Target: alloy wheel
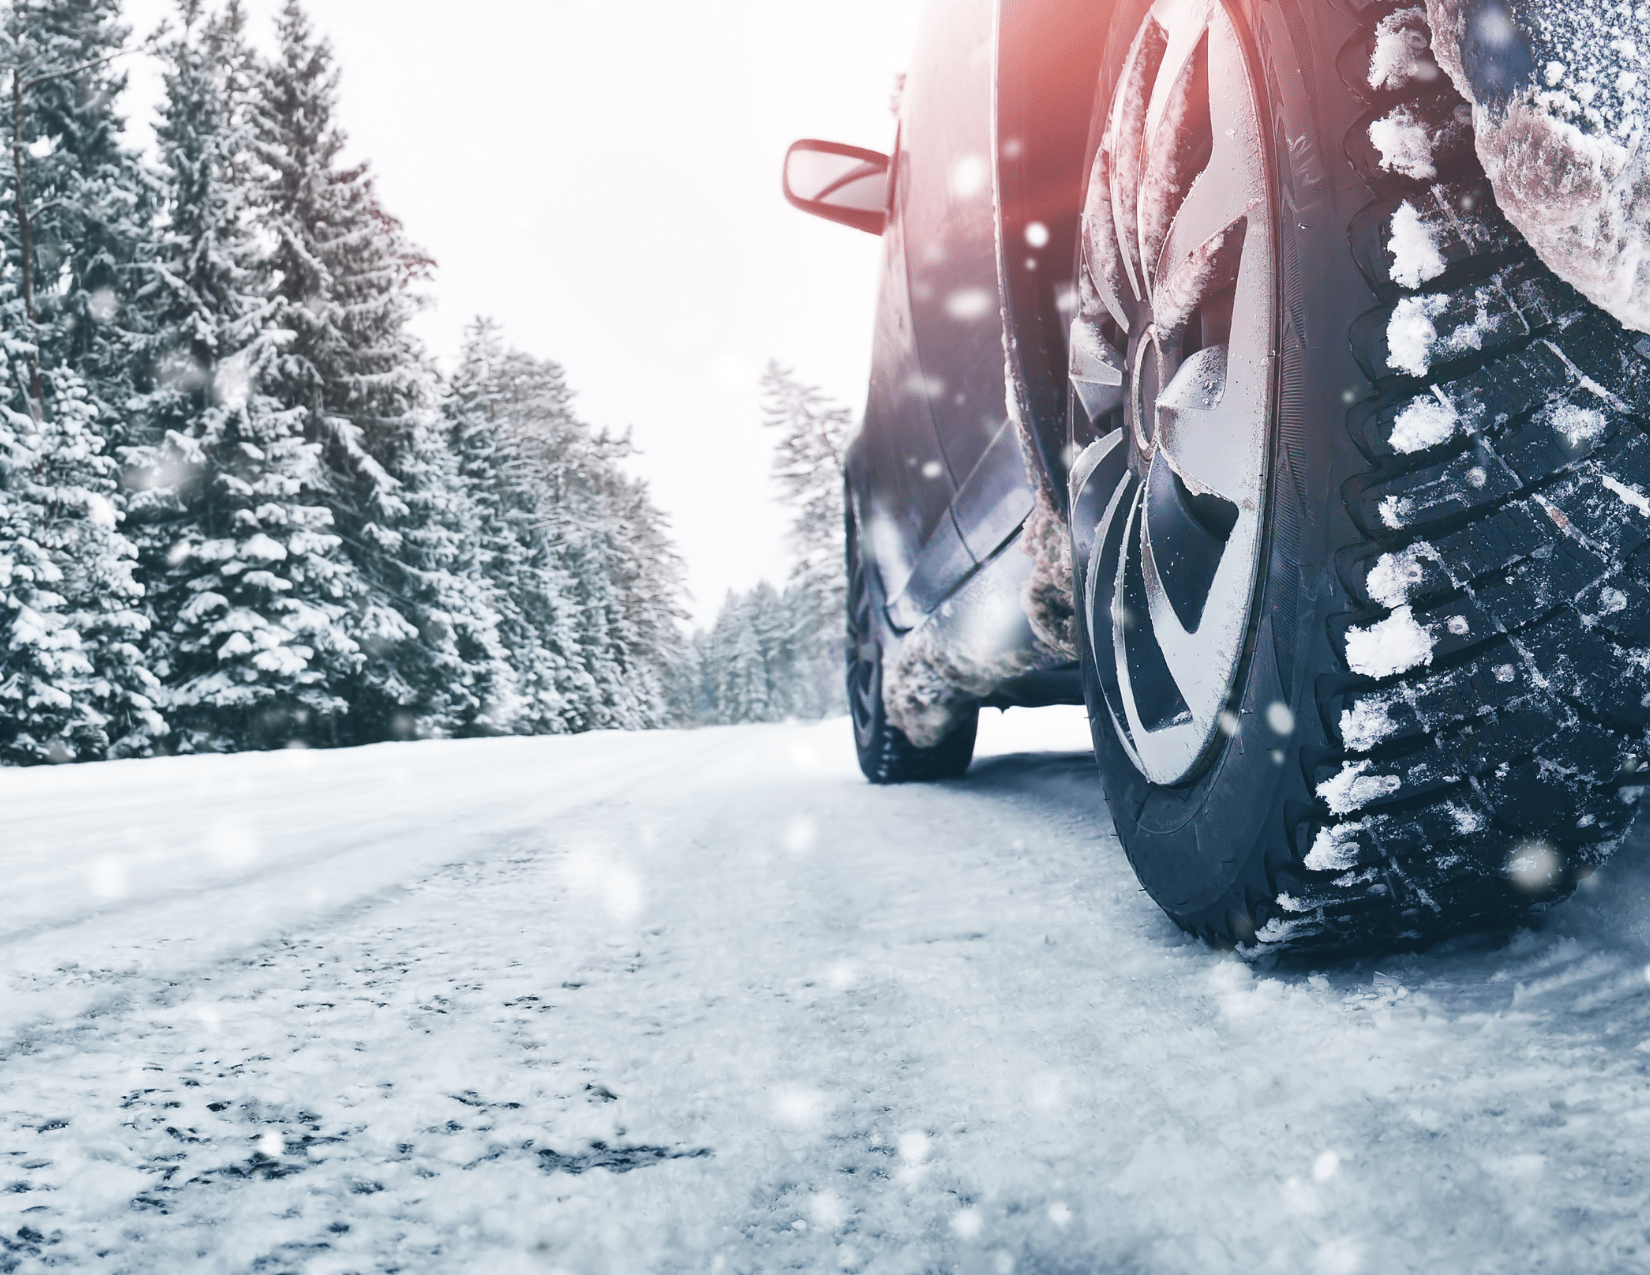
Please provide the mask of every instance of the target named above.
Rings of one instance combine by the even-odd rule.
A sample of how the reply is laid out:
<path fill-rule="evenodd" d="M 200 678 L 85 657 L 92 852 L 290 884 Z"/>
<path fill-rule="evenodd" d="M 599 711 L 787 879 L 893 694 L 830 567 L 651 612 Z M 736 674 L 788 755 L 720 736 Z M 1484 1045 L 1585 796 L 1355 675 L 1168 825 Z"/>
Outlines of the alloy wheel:
<path fill-rule="evenodd" d="M 1273 405 L 1275 252 L 1259 98 L 1237 27 L 1220 0 L 1157 0 L 1135 35 L 1116 84 L 1084 205 L 1078 308 L 1070 333 L 1070 383 L 1074 402 L 1099 436 L 1072 466 L 1072 509 L 1099 519 L 1078 578 L 1098 677 L 1115 729 L 1138 769 L 1155 784 L 1183 783 L 1210 754 L 1228 711 L 1249 627 L 1260 556 Z"/>

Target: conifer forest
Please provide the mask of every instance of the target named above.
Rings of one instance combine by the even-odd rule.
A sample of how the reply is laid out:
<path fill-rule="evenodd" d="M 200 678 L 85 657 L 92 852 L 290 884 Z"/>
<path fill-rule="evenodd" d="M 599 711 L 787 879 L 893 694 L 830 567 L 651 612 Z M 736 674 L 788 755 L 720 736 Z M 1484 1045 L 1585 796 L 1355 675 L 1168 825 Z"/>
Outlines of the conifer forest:
<path fill-rule="evenodd" d="M 496 325 L 477 319 L 450 370 L 441 371 L 408 329 L 435 269 L 379 198 L 370 167 L 341 160 L 346 138 L 337 114 L 339 71 L 323 34 L 295 0 L 279 12 L 269 54 L 257 53 L 241 7 L 182 0 L 165 29 L 144 39 L 124 22 L 118 0 L 14 0 L 0 11 L 9 115 L 0 223 L 0 707 L 0 762 L 15 764 L 482 734 L 536 734 L 820 715 L 840 704 L 840 456 L 849 417 L 779 367 L 763 383 L 780 487 L 796 513 L 797 570 L 785 585 L 731 597 L 709 633 L 685 634 L 681 564 L 648 487 L 626 467 L 630 441 L 580 421 L 560 367 L 514 349 Z M 119 98 L 136 57 L 159 59 L 165 83 L 149 151 L 131 145 Z"/>

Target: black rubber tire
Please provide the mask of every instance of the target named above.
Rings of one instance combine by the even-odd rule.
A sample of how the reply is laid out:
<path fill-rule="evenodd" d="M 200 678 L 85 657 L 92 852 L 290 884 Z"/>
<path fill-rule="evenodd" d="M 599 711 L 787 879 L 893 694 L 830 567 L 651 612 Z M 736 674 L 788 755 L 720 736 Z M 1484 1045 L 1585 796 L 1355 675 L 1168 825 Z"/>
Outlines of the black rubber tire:
<path fill-rule="evenodd" d="M 1239 727 L 1191 781 L 1171 789 L 1146 782 L 1118 741 L 1098 686 L 1081 604 L 1078 625 L 1097 758 L 1119 837 L 1146 890 L 1178 923 L 1216 943 L 1347 950 L 1419 947 L 1455 931 L 1511 924 L 1565 896 L 1618 844 L 1636 812 L 1650 695 L 1650 340 L 1635 338 L 1548 273 L 1497 212 L 1454 93 L 1442 75 L 1389 92 L 1370 90 L 1367 72 L 1376 23 L 1401 6 L 1237 0 L 1234 10 L 1265 88 L 1277 190 L 1279 375 L 1261 578 L 1232 702 Z M 1420 381 L 1393 370 L 1384 341 L 1391 307 L 1410 294 L 1392 279 L 1391 217 L 1406 199 L 1432 228 L 1446 268 L 1419 289 L 1437 300 L 1440 347 L 1483 307 L 1492 321 Z M 1406 576 L 1413 617 L 1435 637 L 1431 663 L 1381 680 L 1348 672 L 1346 634 L 1388 618 L 1396 573 Z M 1402 105 L 1441 136 L 1435 182 L 1414 181 L 1380 168 L 1367 125 Z M 1399 455 L 1389 442 L 1395 416 L 1417 395 L 1436 395 L 1449 402 L 1462 426 L 1435 447 Z M 1148 6 L 1138 0 L 1118 5 L 1096 96 L 1096 120 L 1104 119 L 1118 65 Z M 1566 425 L 1563 403 L 1595 413 L 1582 437 Z M 1280 736 L 1267 719 L 1274 704 L 1288 707 L 1294 729 Z M 1073 407 L 1073 445 L 1095 428 Z"/>
<path fill-rule="evenodd" d="M 968 708 L 947 735 L 933 747 L 921 748 L 911 743 L 904 733 L 888 723 L 882 697 L 883 644 L 874 616 L 877 603 L 875 571 L 861 554 L 859 535 L 850 511 L 845 535 L 847 586 L 846 686 L 859 765 L 866 778 L 875 785 L 955 779 L 965 774 L 971 762 L 977 733 L 978 707 Z"/>

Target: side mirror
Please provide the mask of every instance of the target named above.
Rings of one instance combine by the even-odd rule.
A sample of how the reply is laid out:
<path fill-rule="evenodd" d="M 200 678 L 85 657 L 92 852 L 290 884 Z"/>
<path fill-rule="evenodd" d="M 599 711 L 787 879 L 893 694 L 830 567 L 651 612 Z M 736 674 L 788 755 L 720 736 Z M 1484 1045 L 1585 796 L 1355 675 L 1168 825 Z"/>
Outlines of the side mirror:
<path fill-rule="evenodd" d="M 783 174 L 784 195 L 791 204 L 805 212 L 880 236 L 886 223 L 890 158 L 878 152 L 829 142 L 807 139 L 794 142 L 786 153 Z"/>

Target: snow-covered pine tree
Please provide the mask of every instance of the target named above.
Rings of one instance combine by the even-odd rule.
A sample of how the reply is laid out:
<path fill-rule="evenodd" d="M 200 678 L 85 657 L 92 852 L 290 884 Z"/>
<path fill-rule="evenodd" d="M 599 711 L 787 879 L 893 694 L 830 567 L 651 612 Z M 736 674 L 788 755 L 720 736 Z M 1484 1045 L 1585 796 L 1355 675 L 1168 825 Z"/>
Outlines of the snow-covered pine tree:
<path fill-rule="evenodd" d="M 44 373 L 39 417 L 0 405 L 0 762 L 23 763 L 144 755 L 169 731 L 154 705 L 159 684 L 145 665 L 142 643 L 150 622 L 141 610 L 143 590 L 132 574 L 137 551 L 118 529 L 118 465 L 105 453 L 94 401 L 74 371 L 49 367 Z M 29 352 L 7 337 L 8 353 L 14 365 Z"/>
<path fill-rule="evenodd" d="M 319 443 L 304 438 L 304 408 L 286 406 L 268 392 L 285 340 L 281 311 L 262 293 L 257 230 L 250 218 L 241 158 L 247 137 L 229 92 L 229 73 L 246 61 L 239 11 L 203 24 L 199 0 L 181 0 L 181 31 L 162 48 L 166 95 L 157 135 L 169 221 L 136 301 L 151 331 L 147 347 L 154 388 L 136 404 L 146 437 L 124 454 L 165 647 L 156 669 L 167 679 L 170 709 L 184 748 L 221 750 L 274 745 L 296 738 L 332 742 L 348 705 L 338 692 L 360 667 L 361 656 L 344 623 L 363 591 L 331 528 L 333 515 L 316 497 L 323 484 Z"/>
<path fill-rule="evenodd" d="M 275 362 L 270 392 L 304 413 L 306 438 L 321 445 L 326 477 L 326 501 L 367 587 L 347 626 L 367 658 L 348 693 L 354 704 L 350 738 L 361 740 L 404 734 L 408 722 L 438 711 L 431 702 L 430 653 L 417 648 L 429 624 L 410 614 L 403 587 L 408 569 L 400 524 L 410 512 L 404 485 L 429 377 L 420 351 L 407 327 L 420 302 L 414 288 L 430 276 L 430 259 L 408 243 L 400 223 L 381 206 L 367 165 L 341 166 L 345 135 L 337 120 L 338 74 L 328 42 L 317 37 L 299 0 L 287 0 L 276 21 L 276 54 L 258 73 L 251 100 L 260 173 L 259 218 L 273 245 L 266 262 L 267 284 L 291 339 Z"/>
<path fill-rule="evenodd" d="M 6 161 L 0 167 L 3 199 L 11 230 L 2 243 L 10 295 L 4 308 L 6 330 L 39 346 L 25 364 L 73 368 L 89 394 L 97 430 L 112 443 L 124 442 L 125 405 L 133 387 L 132 315 L 127 304 L 139 282 L 135 266 L 151 240 L 157 193 L 137 151 L 125 144 L 117 100 L 127 81 L 121 54 L 131 48 L 129 28 L 121 21 L 119 0 L 11 0 L 0 13 L 0 55 L 8 97 Z M 25 290 L 23 243 L 31 247 Z"/>
<path fill-rule="evenodd" d="M 829 698 L 840 681 L 840 663 L 823 664 L 813 637 L 813 600 L 793 585 L 781 592 L 763 580 L 746 592 L 729 592 L 710 629 L 693 634 L 672 697 L 674 720 L 681 724 L 725 724 L 819 717 L 835 709 Z"/>
<path fill-rule="evenodd" d="M 592 431 L 574 418 L 563 399 L 563 420 L 547 420 L 529 412 L 517 417 L 527 469 L 543 485 L 541 534 L 551 536 L 572 584 L 581 663 L 592 679 L 595 695 L 584 710 L 578 729 L 634 729 L 658 726 L 665 722 L 665 667 L 679 641 L 680 568 L 661 516 L 641 481 L 624 473 L 619 465 L 634 451 L 628 437 Z M 560 383 L 560 369 L 539 363 Z"/>
<path fill-rule="evenodd" d="M 486 705 L 478 726 L 495 731 L 526 734 L 565 733 L 578 727 L 580 703 L 594 699 L 594 683 L 578 664 L 576 619 L 570 597 L 573 586 L 559 559 L 558 547 L 542 532 L 541 491 L 534 486 L 516 423 L 525 403 L 536 398 L 552 412 L 565 400 L 565 388 L 550 378 L 532 377 L 526 387 L 513 382 L 527 369 L 522 358 L 507 350 L 496 324 L 480 319 L 470 325 L 444 404 L 450 443 L 477 511 L 476 541 L 477 565 L 498 597 L 499 630 L 517 673 L 517 698 Z"/>
<path fill-rule="evenodd" d="M 629 452 L 629 441 L 594 432 L 574 415 L 563 372 L 555 365 L 506 348 L 495 325 L 480 320 L 471 327 L 446 401 L 452 442 L 482 518 L 478 538 L 482 567 L 500 596 L 501 632 L 520 673 L 521 697 L 514 720 L 497 726 L 526 733 L 653 726 L 665 721 L 666 669 L 678 642 L 680 570 L 661 516 L 641 482 L 623 473 L 619 463 Z"/>
<path fill-rule="evenodd" d="M 399 467 L 406 510 L 398 521 L 399 550 L 394 558 L 396 602 L 418 630 L 419 641 L 401 645 L 394 663 L 380 661 L 378 669 L 392 669 L 397 680 L 376 682 L 380 704 L 399 704 L 388 724 L 394 737 L 494 734 L 518 720 L 520 677 L 501 628 L 507 604 L 482 568 L 484 516 L 451 445 L 448 419 L 437 413 L 421 413 L 414 423 Z"/>
<path fill-rule="evenodd" d="M 630 728 L 654 728 L 674 721 L 669 697 L 686 653 L 681 623 L 684 619 L 684 565 L 670 536 L 669 519 L 653 502 L 647 484 L 610 461 L 607 467 L 608 504 L 613 514 L 612 526 L 621 534 L 609 537 L 610 550 L 606 559 L 616 583 L 616 617 L 613 630 L 620 637 L 618 654 L 630 700 L 630 716 L 620 724 Z M 627 439 L 623 455 L 631 454 Z"/>
<path fill-rule="evenodd" d="M 0 759 L 21 762 L 148 753 L 168 730 L 153 706 L 157 684 L 145 665 L 143 587 L 133 578 L 133 545 L 121 534 L 122 500 L 109 442 L 121 436 L 121 408 L 129 390 L 129 340 L 116 319 L 149 223 L 152 191 L 134 152 L 123 146 L 113 100 L 124 80 L 113 60 L 127 38 L 112 0 L 17 0 L 0 11 L 0 61 L 8 102 L 5 156 L 0 179 L 0 325 L 6 369 L 0 436 Z"/>
<path fill-rule="evenodd" d="M 842 680 L 845 603 L 843 473 L 846 451 L 856 426 L 851 413 L 777 363 L 770 363 L 761 381 L 763 425 L 779 434 L 772 470 L 782 498 L 792 513 L 790 538 L 795 560 L 786 588 L 797 627 L 799 695 L 804 691 L 817 706 L 802 710 L 808 716 L 843 711 L 846 706 Z"/>

